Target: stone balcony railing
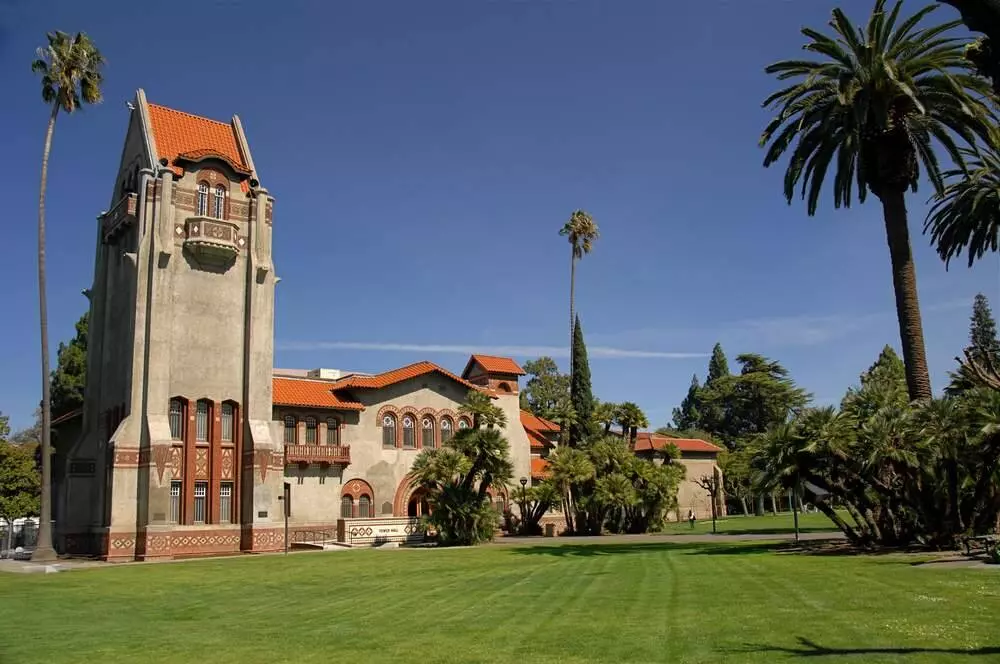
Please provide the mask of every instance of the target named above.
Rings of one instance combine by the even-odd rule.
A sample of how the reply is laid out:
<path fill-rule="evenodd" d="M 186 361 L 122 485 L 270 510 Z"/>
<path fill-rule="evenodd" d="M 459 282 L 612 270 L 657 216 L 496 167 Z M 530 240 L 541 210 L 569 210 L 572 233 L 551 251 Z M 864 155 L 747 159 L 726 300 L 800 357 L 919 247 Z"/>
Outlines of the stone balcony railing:
<path fill-rule="evenodd" d="M 239 225 L 230 222 L 201 216 L 187 218 L 185 229 L 186 238 L 184 242 L 185 248 L 190 250 L 199 260 L 214 263 L 228 263 L 235 259 L 245 245 L 245 239 L 239 235 Z"/>
<path fill-rule="evenodd" d="M 350 465 L 350 445 L 285 445 L 285 464 L 299 463 L 306 464 L 331 464 Z"/>
<path fill-rule="evenodd" d="M 108 242 L 123 231 L 136 222 L 137 208 L 137 195 L 133 193 L 127 193 L 117 202 L 113 208 L 102 216 L 102 230 L 104 241 Z"/>

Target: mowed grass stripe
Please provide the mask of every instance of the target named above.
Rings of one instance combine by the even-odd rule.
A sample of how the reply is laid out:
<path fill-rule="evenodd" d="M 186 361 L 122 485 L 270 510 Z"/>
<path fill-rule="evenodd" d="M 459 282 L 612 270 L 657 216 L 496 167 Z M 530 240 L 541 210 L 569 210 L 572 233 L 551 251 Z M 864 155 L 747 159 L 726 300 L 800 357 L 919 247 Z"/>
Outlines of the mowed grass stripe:
<path fill-rule="evenodd" d="M 6 633 L 27 636 L 0 641 L 0 662 L 153 662 L 210 661 L 217 663 L 327 662 L 351 657 L 367 662 L 769 662 L 796 661 L 805 656 L 826 662 L 848 653 L 855 662 L 1000 661 L 1000 576 L 995 569 L 939 569 L 911 566 L 912 557 L 886 556 L 834 557 L 776 553 L 768 543 L 678 544 L 652 539 L 626 544 L 579 544 L 570 540 L 546 541 L 544 546 L 511 546 L 456 550 L 353 551 L 115 567 L 53 575 L 0 575 L 0 621 Z"/>

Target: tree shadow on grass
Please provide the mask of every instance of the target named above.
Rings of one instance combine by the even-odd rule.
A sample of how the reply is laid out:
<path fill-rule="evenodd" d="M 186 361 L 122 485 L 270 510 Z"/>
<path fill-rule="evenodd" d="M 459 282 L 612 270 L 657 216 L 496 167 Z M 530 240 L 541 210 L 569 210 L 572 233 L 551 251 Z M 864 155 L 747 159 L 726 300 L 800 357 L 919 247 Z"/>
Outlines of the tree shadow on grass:
<path fill-rule="evenodd" d="M 766 652 L 781 653 L 801 657 L 825 657 L 850 656 L 932 654 L 978 656 L 1000 655 L 1000 646 L 991 646 L 967 649 L 959 648 L 886 647 L 873 647 L 843 648 L 825 647 L 805 637 L 796 637 L 801 647 L 791 647 L 771 645 L 749 644 L 739 652 Z"/>
<path fill-rule="evenodd" d="M 523 555 L 566 557 L 587 557 L 613 555 L 645 554 L 659 552 L 675 552 L 690 555 L 742 555 L 768 553 L 781 549 L 786 543 L 776 542 L 752 542 L 744 544 L 685 543 L 657 541 L 655 542 L 572 544 L 542 545 L 511 548 L 512 552 Z"/>

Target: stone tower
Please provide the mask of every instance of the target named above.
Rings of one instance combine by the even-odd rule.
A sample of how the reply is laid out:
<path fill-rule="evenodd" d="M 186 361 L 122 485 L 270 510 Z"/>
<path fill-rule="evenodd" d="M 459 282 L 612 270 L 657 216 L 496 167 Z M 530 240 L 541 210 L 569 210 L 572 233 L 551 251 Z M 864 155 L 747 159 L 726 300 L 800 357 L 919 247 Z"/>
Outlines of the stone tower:
<path fill-rule="evenodd" d="M 65 552 L 89 552 L 113 561 L 280 549 L 283 448 L 270 434 L 272 397 L 274 273 L 271 250 L 273 199 L 261 185 L 239 118 L 218 122 L 147 102 L 141 89 L 134 99 L 109 211 L 98 217 L 94 280 L 91 288 L 87 383 L 81 434 L 70 450 L 57 486 L 57 543 Z"/>

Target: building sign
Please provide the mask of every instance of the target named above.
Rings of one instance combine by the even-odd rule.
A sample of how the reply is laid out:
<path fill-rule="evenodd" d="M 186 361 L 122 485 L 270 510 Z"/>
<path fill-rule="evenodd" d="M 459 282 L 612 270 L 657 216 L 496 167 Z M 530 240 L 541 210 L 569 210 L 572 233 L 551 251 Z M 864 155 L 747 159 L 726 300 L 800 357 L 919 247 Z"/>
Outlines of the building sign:
<path fill-rule="evenodd" d="M 95 475 L 96 467 L 96 461 L 89 459 L 75 459 L 70 461 L 69 472 L 70 476 L 83 477 L 92 477 Z"/>
<path fill-rule="evenodd" d="M 424 538 L 424 530 L 419 518 L 398 517 L 394 518 L 356 519 L 341 519 L 338 523 L 338 541 L 349 544 L 368 545 L 376 545 L 389 542 L 412 543 L 422 542 Z"/>

